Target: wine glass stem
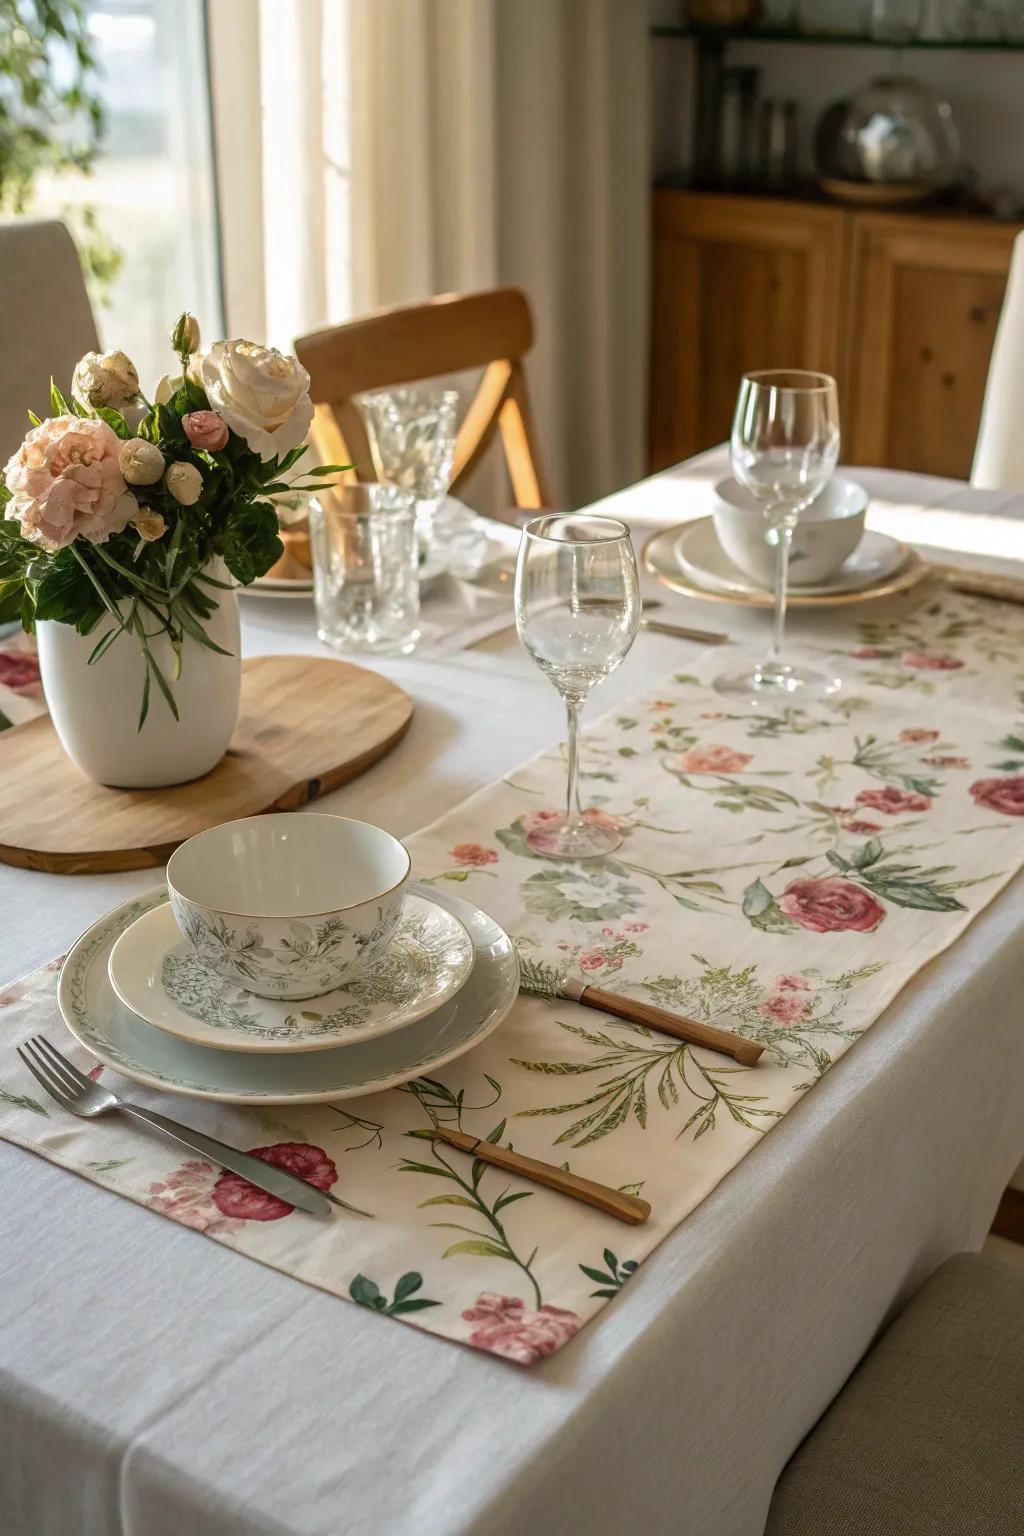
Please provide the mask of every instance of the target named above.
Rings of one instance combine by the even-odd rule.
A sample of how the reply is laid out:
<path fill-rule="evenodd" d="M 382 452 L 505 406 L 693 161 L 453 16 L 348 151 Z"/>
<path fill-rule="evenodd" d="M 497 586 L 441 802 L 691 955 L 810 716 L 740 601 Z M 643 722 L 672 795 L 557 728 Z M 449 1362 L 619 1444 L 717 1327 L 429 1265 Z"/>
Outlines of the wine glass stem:
<path fill-rule="evenodd" d="M 772 640 L 769 667 L 772 671 L 777 671 L 781 665 L 785 630 L 788 589 L 788 570 L 793 531 L 791 526 L 785 525 L 776 529 L 776 552 Z"/>
<path fill-rule="evenodd" d="M 566 809 L 567 819 L 571 822 L 581 817 L 579 781 L 579 732 L 580 700 L 567 696 L 566 701 L 568 727 L 567 736 L 567 790 Z"/>

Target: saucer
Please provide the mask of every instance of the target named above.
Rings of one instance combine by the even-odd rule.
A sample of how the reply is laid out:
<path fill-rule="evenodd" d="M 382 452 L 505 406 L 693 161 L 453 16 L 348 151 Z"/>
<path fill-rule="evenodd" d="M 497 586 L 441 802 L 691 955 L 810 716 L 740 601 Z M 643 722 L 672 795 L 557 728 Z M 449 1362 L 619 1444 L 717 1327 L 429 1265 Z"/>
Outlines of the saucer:
<path fill-rule="evenodd" d="M 688 596 L 749 606 L 772 607 L 773 594 L 757 586 L 735 567 L 722 552 L 710 516 L 654 533 L 646 542 L 642 556 L 645 568 L 667 586 Z M 864 601 L 901 592 L 917 584 L 927 573 L 927 566 L 915 551 L 883 534 L 868 529 L 859 547 L 829 582 L 807 587 L 794 583 L 789 588 L 789 603 L 794 606 L 830 606 Z"/>
<path fill-rule="evenodd" d="M 440 1007 L 462 987 L 473 966 L 473 942 L 458 918 L 426 896 L 408 896 L 393 941 L 369 970 L 344 987 L 302 1002 L 264 998 L 211 971 L 182 936 L 168 903 L 153 907 L 129 926 L 112 947 L 108 966 L 111 985 L 120 1000 L 144 1021 L 185 1041 L 226 1050 L 252 1052 L 314 1051 L 363 1041 L 409 1026 Z"/>
<path fill-rule="evenodd" d="M 137 918 L 168 900 L 164 886 L 125 902 L 90 927 L 71 948 L 58 980 L 58 1004 L 69 1030 L 88 1052 L 118 1073 L 159 1090 L 218 1101 L 251 1104 L 326 1103 L 375 1093 L 433 1072 L 476 1046 L 499 1026 L 518 996 L 519 964 L 512 941 L 493 919 L 465 899 L 412 887 L 409 894 L 427 897 L 459 920 L 472 938 L 474 965 L 465 985 L 439 1009 L 407 1028 L 385 1036 L 331 1049 L 271 1055 L 216 1049 L 187 1042 L 151 1026 L 124 1006 L 109 983 L 108 960 L 113 944 Z"/>

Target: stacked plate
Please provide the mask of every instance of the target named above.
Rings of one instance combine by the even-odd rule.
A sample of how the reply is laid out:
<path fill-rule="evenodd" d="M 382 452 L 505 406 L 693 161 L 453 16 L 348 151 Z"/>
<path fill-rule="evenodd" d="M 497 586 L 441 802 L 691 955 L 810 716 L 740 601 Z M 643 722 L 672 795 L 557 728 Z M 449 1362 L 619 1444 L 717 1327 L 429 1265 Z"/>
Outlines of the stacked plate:
<path fill-rule="evenodd" d="M 409 858 L 404 846 L 380 829 L 339 817 L 272 815 L 224 824 L 184 843 L 168 865 L 168 884 L 117 908 L 82 935 L 64 963 L 57 993 L 69 1029 L 92 1054 L 130 1078 L 187 1095 L 236 1102 L 320 1102 L 373 1093 L 437 1069 L 486 1038 L 504 1018 L 518 993 L 519 969 L 513 943 L 493 919 L 466 900 L 408 882 Z"/>
<path fill-rule="evenodd" d="M 877 531 L 864 530 L 867 494 L 855 483 L 836 476 L 802 515 L 795 531 L 789 571 L 789 603 L 798 606 L 826 606 L 890 595 L 915 585 L 927 573 L 925 564 L 911 548 Z M 646 567 L 668 586 L 689 596 L 753 606 L 772 606 L 774 553 L 765 540 L 763 510 L 730 478 L 715 486 L 715 514 L 654 534 L 643 551 Z"/>

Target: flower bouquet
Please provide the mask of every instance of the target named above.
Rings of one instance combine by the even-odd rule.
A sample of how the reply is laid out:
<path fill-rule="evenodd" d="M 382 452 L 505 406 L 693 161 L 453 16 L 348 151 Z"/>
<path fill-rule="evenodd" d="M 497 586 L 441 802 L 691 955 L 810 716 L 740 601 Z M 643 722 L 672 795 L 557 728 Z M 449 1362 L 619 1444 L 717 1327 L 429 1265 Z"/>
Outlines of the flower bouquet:
<path fill-rule="evenodd" d="M 103 777 L 73 747 L 51 694 L 73 697 L 75 689 L 53 675 L 58 665 L 109 671 L 104 699 L 110 705 L 128 673 L 105 658 L 130 650 L 129 669 L 139 680 L 133 708 L 133 728 L 140 733 L 158 696 L 175 722 L 182 714 L 183 670 L 201 671 L 200 658 L 234 656 L 238 639 L 233 590 L 262 576 L 282 555 L 274 496 L 315 489 L 322 477 L 338 473 L 339 465 L 292 472 L 303 453 L 314 414 L 307 373 L 293 357 L 243 340 L 222 340 L 200 352 L 198 324 L 185 313 L 170 336 L 181 371 L 160 381 L 152 405 L 143 397 L 135 368 L 124 352 L 88 353 L 76 367 L 69 399 L 51 385 L 50 417 L 29 416 L 33 426 L 4 469 L 0 487 L 0 621 L 19 618 L 26 631 L 38 630 L 43 681 L 55 724 L 69 754 L 93 777 Z M 66 628 L 71 639 L 44 641 L 44 633 Z M 88 637 L 86 655 L 72 643 L 74 637 Z"/>

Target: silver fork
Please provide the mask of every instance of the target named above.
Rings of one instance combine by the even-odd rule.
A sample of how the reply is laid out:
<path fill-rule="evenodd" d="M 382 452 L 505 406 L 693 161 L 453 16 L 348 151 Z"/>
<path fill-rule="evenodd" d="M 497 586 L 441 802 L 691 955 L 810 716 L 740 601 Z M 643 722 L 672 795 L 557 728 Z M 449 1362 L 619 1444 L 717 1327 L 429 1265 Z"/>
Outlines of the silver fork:
<path fill-rule="evenodd" d="M 147 1124 L 193 1152 L 242 1177 L 263 1190 L 311 1214 L 329 1215 L 331 1204 L 364 1217 L 371 1214 L 349 1205 L 331 1193 L 321 1191 L 295 1175 L 154 1112 L 122 1099 L 81 1072 L 42 1036 L 36 1036 L 16 1049 L 19 1057 L 41 1086 L 58 1104 L 77 1116 L 88 1119 L 116 1110 Z"/>

